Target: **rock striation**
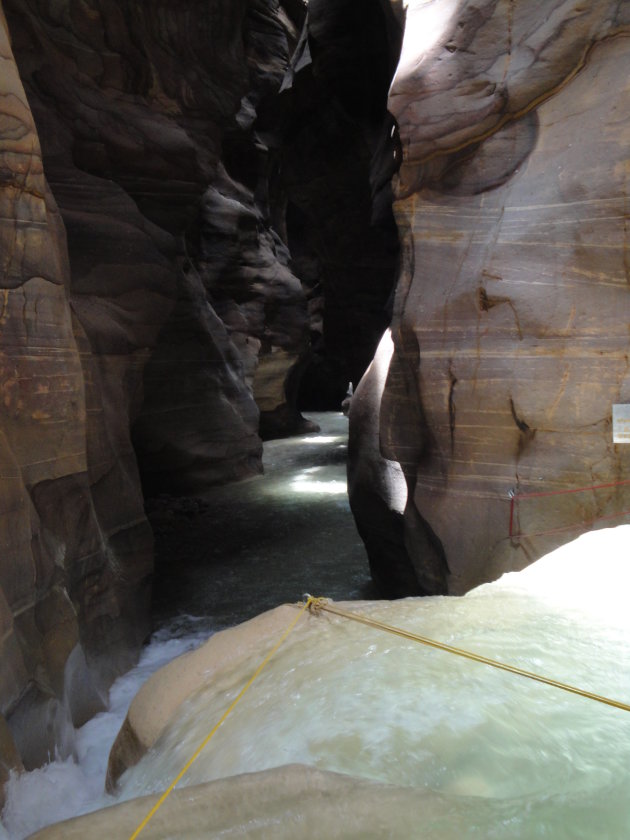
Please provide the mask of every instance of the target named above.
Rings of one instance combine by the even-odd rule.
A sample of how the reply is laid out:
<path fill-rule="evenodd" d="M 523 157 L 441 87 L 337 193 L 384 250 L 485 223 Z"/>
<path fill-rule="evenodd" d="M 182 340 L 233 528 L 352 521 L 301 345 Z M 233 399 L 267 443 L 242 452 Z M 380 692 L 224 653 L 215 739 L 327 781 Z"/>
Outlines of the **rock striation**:
<path fill-rule="evenodd" d="M 630 50 L 630 13 L 616 0 L 519 4 L 509 0 L 309 0 L 219 0 L 200 3 L 2 0 L 0 7 L 0 261 L 0 645 L 0 781 L 12 767 L 35 766 L 55 750 L 71 752 L 73 727 L 97 709 L 112 678 L 132 661 L 147 632 L 153 538 L 145 517 L 143 495 L 191 493 L 261 471 L 261 439 L 303 429 L 297 400 L 319 407 L 338 407 L 348 384 L 361 377 L 391 316 L 391 326 L 350 405 L 350 498 L 375 579 L 387 595 L 459 592 L 530 562 L 583 530 L 628 520 L 630 449 L 611 440 L 612 404 L 630 402 L 627 194 L 630 87 L 623 72 Z"/>
<path fill-rule="evenodd" d="M 3 531 L 2 574 L 3 671 L 0 706 L 18 743 L 2 750 L 7 766 L 35 766 L 54 750 L 70 753 L 74 727 L 98 707 L 113 676 L 130 664 L 147 632 L 153 544 L 142 497 L 196 493 L 206 486 L 254 476 L 261 470 L 261 440 L 306 428 L 297 408 L 302 377 L 337 405 L 349 382 L 359 379 L 388 320 L 385 310 L 398 257 L 398 237 L 390 206 L 387 93 L 401 44 L 401 6 L 383 0 L 305 3 L 300 0 L 216 0 L 203 4 L 69 2 L 2 0 L 2 217 L 2 415 L 1 424 Z"/>
<path fill-rule="evenodd" d="M 42 138 L 46 169 L 68 230 L 74 309 L 103 365 L 114 364 L 117 380 L 132 357 L 139 379 L 129 385 L 135 399 L 133 416 L 109 420 L 134 429 L 133 440 L 147 493 L 191 491 L 204 483 L 242 478 L 260 471 L 259 411 L 272 413 L 285 405 L 284 381 L 308 340 L 305 296 L 269 223 L 265 146 L 254 129 L 257 104 L 279 88 L 304 12 L 294 8 L 290 16 L 278 2 L 211 3 L 201 12 L 188 5 L 177 9 L 118 4 L 101 9 L 98 2 L 74 8 L 50 3 L 45 13 L 23 1 L 5 4 L 24 82 Z M 253 371 L 260 365 L 260 401 L 252 393 Z M 299 421 L 287 411 L 286 425 Z M 265 60 L 266 74 L 255 69 Z M 278 328 L 279 312 L 287 326 Z"/>
<path fill-rule="evenodd" d="M 400 63 L 390 92 L 389 107 L 398 127 L 403 160 L 395 180 L 395 213 L 404 249 L 391 328 L 393 346 L 386 374 L 370 369 L 358 392 L 377 409 L 363 413 L 360 398 L 351 412 L 351 446 L 360 453 L 370 439 L 372 474 L 383 476 L 384 463 L 395 465 L 405 499 L 401 510 L 356 460 L 350 468 L 353 509 L 379 577 L 398 590 L 460 593 L 507 570 L 521 568 L 584 530 L 627 521 L 630 508 L 630 447 L 612 443 L 612 404 L 630 402 L 630 295 L 627 250 L 630 86 L 623 71 L 630 57 L 630 14 L 617 2 L 522 4 L 511 2 L 408 2 Z M 387 539 L 403 547 L 407 562 L 389 560 L 380 550 Z M 379 519 L 363 497 L 377 497 L 384 512 Z"/>
<path fill-rule="evenodd" d="M 10 725 L 1 742 L 4 766 L 36 766 L 56 751 L 71 752 L 73 729 L 97 709 L 112 678 L 132 663 L 149 630 L 148 614 L 153 537 L 144 514 L 143 493 L 179 493 L 257 474 L 261 469 L 260 426 L 279 434 L 302 424 L 287 382 L 308 344 L 307 303 L 285 244 L 275 230 L 268 147 L 256 128 L 257 111 L 278 92 L 305 19 L 305 6 L 295 0 L 216 0 L 207 4 L 69 3 L 4 0 L 1 6 L 0 153 L 1 157 L 0 408 L 1 657 L 0 710 Z"/>
<path fill-rule="evenodd" d="M 102 504 L 108 476 L 96 460 L 88 464 L 88 414 L 99 415 L 85 382 L 82 358 L 84 336 L 69 303 L 70 270 L 63 221 L 43 173 L 40 142 L 12 52 L 4 13 L 0 17 L 0 46 L 3 68 L 0 84 L 2 180 L 0 184 L 2 271 L 0 445 L 2 463 L 0 503 L 1 565 L 0 621 L 2 625 L 0 691 L 2 713 L 9 716 L 10 731 L 3 726 L 3 764 L 8 768 L 40 764 L 57 747 L 67 751 L 66 734 L 72 721 L 78 725 L 100 706 L 99 684 L 126 661 L 146 633 L 146 618 L 137 615 L 150 556 L 151 535 L 140 513 L 142 503 L 136 487 L 136 508 Z M 98 660 L 97 679 L 88 674 L 86 655 L 103 653 L 106 634 L 108 655 Z M 135 558 L 126 577 L 113 574 L 125 551 Z M 73 683 L 78 687 L 70 704 L 63 701 L 66 688 Z"/>

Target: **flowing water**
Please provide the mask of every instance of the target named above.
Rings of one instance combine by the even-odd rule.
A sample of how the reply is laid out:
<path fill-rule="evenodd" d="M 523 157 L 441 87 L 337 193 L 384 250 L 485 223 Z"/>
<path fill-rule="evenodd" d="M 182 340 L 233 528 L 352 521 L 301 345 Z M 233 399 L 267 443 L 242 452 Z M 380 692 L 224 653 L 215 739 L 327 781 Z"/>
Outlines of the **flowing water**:
<path fill-rule="evenodd" d="M 202 498 L 179 501 L 168 498 L 154 500 L 149 516 L 156 531 L 157 572 L 155 621 L 157 629 L 137 668 L 120 678 L 111 688 L 109 708 L 75 733 L 75 756 L 65 761 L 53 761 L 42 769 L 13 778 L 8 787 L 8 796 L 0 824 L 0 840 L 20 840 L 44 825 L 112 804 L 115 800 L 103 793 L 108 754 L 134 695 L 151 673 L 174 657 L 201 644 L 214 631 L 233 625 L 281 603 L 298 600 L 307 588 L 335 598 L 370 597 L 373 593 L 364 549 L 352 521 L 346 491 L 346 459 L 348 420 L 341 414 L 310 414 L 321 432 L 264 443 L 264 476 L 238 484 L 209 490 Z"/>
<path fill-rule="evenodd" d="M 529 838 L 627 838 L 630 834 L 630 713 L 353 623 L 320 619 L 316 633 L 289 639 L 187 774 L 186 785 L 296 762 L 382 782 L 416 788 L 422 794 L 449 798 L 453 824 L 444 823 L 444 837 L 459 836 L 462 812 L 466 812 L 466 837 Z M 387 622 L 620 701 L 630 702 L 630 658 L 627 641 L 630 621 L 626 595 L 630 581 L 630 525 L 584 536 L 520 575 L 511 575 L 460 598 L 429 598 L 363 605 L 362 611 Z M 196 693 L 146 757 L 123 777 L 124 798 L 163 789 L 249 677 L 251 662 L 244 670 L 236 667 Z"/>
<path fill-rule="evenodd" d="M 630 713 L 475 663 L 349 621 L 322 616 L 309 620 L 309 630 L 292 634 L 186 775 L 184 785 L 296 762 L 417 791 L 417 837 L 464 838 L 607 838 L 621 840 L 630 837 Z M 318 437 L 308 435 L 300 448 L 292 440 L 268 446 L 269 467 L 266 479 L 244 485 L 262 519 L 269 514 L 283 554 L 266 565 L 266 553 L 275 553 L 268 528 L 259 542 L 246 543 L 246 527 L 229 537 L 237 569 L 216 595 L 204 580 L 201 560 L 194 558 L 183 585 L 160 607 L 164 627 L 146 651 L 140 667 L 114 684 L 110 711 L 87 724 L 77 735 L 77 761 L 57 762 L 12 782 L 3 818 L 9 838 L 17 840 L 43 824 L 114 802 L 101 793 L 107 752 L 133 693 L 153 669 L 174 655 L 196 646 L 210 631 L 284 600 L 295 601 L 304 589 L 342 599 L 368 593 L 367 568 L 348 518 L 343 466 L 344 418 L 334 418 Z M 630 525 L 589 534 L 517 575 L 508 575 L 461 598 L 433 598 L 363 603 L 361 610 L 392 624 L 624 702 L 630 702 L 627 595 L 630 585 Z M 258 663 L 254 659 L 229 668 L 188 700 L 152 750 L 122 780 L 122 799 L 165 788 L 245 683 Z M 204 592 L 193 601 L 202 619 L 176 619 L 190 593 Z M 224 499 L 224 513 L 244 518 L 230 492 Z M 385 814 L 393 837 L 409 838 L 395 829 L 402 814 Z M 254 573 L 242 554 L 270 569 L 267 576 Z M 228 557 L 217 549 L 215 569 L 227 565 Z M 302 460 L 308 447 L 317 450 L 315 463 Z M 248 833 L 235 816 L 235 833 Z M 317 555 L 318 535 L 322 536 L 323 554 Z M 209 500 L 208 530 L 214 514 Z M 309 550 L 299 551 L 302 536 Z"/>
<path fill-rule="evenodd" d="M 158 499 L 149 518 L 159 535 L 157 544 L 155 602 L 157 622 L 164 623 L 181 613 L 212 616 L 214 628 L 228 627 L 282 603 L 298 601 L 305 590 L 337 599 L 374 598 L 366 554 L 351 517 L 346 488 L 346 468 L 348 421 L 341 413 L 315 413 L 308 416 L 320 426 L 320 433 L 266 442 L 264 448 L 264 476 L 238 484 L 210 489 L 199 499 L 191 500 L 178 516 L 173 516 L 172 500 L 166 499 L 162 510 Z"/>
<path fill-rule="evenodd" d="M 152 673 L 175 657 L 195 648 L 209 637 L 206 622 L 190 618 L 185 622 L 178 621 L 156 633 L 145 650 L 137 667 L 116 681 L 110 691 L 108 710 L 96 716 L 75 733 L 75 757 L 62 761 L 53 761 L 40 769 L 14 777 L 8 784 L 7 799 L 0 824 L 0 840 L 21 840 L 43 826 L 113 804 L 117 800 L 105 793 L 104 787 L 109 751 L 126 715 L 129 704 L 141 686 Z"/>

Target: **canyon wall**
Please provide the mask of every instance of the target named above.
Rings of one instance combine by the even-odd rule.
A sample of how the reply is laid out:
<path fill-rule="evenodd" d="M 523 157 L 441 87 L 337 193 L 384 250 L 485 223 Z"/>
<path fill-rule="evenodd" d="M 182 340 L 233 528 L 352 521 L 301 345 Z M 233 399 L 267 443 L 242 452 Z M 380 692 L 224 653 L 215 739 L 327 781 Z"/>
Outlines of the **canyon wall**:
<path fill-rule="evenodd" d="M 3 713 L 11 713 L 11 730 L 3 723 L 3 774 L 12 766 L 39 764 L 58 743 L 62 749 L 67 720 L 72 714 L 78 723 L 99 706 L 99 686 L 93 683 L 86 666 L 85 639 L 80 638 L 81 623 L 92 641 L 107 634 L 111 652 L 107 663 L 116 669 L 146 633 L 146 615 L 138 621 L 129 594 L 140 604 L 152 540 L 141 514 L 142 504 L 138 490 L 125 512 L 118 505 L 99 511 L 97 493 L 92 494 L 86 442 L 88 411 L 98 412 L 85 386 L 81 344 L 84 339 L 69 305 L 69 265 L 64 226 L 44 175 L 38 136 L 13 57 L 6 22 L 2 14 L 0 37 L 3 65 L 0 94 L 2 106 L 2 182 L 0 186 L 2 254 L 1 379 L 2 390 L 0 444 L 2 452 L 1 533 L 2 590 L 0 600 L 2 634 L 0 695 Z M 133 552 L 134 562 L 127 577 L 112 581 L 116 550 Z M 73 709 L 63 702 L 66 686 L 74 681 L 81 689 L 73 693 Z"/>
<path fill-rule="evenodd" d="M 0 781 L 11 766 L 36 766 L 55 750 L 70 752 L 73 727 L 99 708 L 112 677 L 132 662 L 148 630 L 152 541 L 142 495 L 195 493 L 205 486 L 253 476 L 261 470 L 261 439 L 304 429 L 297 401 L 336 408 L 348 381 L 359 379 L 389 321 L 390 326 L 352 402 L 349 477 L 351 503 L 377 583 L 387 595 L 457 592 L 526 564 L 585 529 L 628 521 L 630 447 L 612 443 L 611 405 L 630 402 L 627 229 L 630 115 L 630 15 L 621 2 L 516 4 L 510 0 L 309 0 L 245 0 L 164 2 L 1 0 L 0 359 L 0 622 Z"/>
<path fill-rule="evenodd" d="M 0 332 L 1 567 L 0 783 L 11 767 L 34 767 L 56 752 L 70 754 L 74 728 L 101 707 L 112 679 L 133 662 L 148 631 L 154 541 L 143 510 L 145 497 L 195 494 L 207 486 L 256 476 L 261 470 L 262 439 L 309 428 L 297 409 L 299 399 L 325 392 L 326 407 L 338 407 L 349 380 L 359 380 L 389 319 L 387 311 L 398 261 L 398 233 L 391 209 L 389 141 L 392 123 L 385 104 L 401 45 L 402 6 L 385 0 L 310 1 L 270 0 L 189 0 L 183 3 L 32 0 L 1 0 L 3 74 L 0 78 L 1 227 Z"/>
<path fill-rule="evenodd" d="M 286 195 L 286 233 L 296 269 L 307 292 L 311 317 L 311 345 L 300 384 L 300 400 L 307 409 L 338 411 L 350 380 L 356 385 L 371 360 L 391 314 L 391 295 L 398 269 L 399 251 L 398 233 L 391 207 L 391 177 L 396 167 L 387 147 L 393 124 L 387 109 L 387 94 L 399 57 L 403 24 L 399 4 L 378 0 L 309 0 L 307 36 L 298 46 L 289 78 L 285 81 L 274 117 L 279 144 L 280 183 Z"/>
<path fill-rule="evenodd" d="M 260 417 L 278 434 L 301 427 L 301 418 L 286 394 L 286 380 L 308 345 L 307 297 L 289 265 L 290 253 L 271 223 L 269 150 L 254 128 L 258 108 L 278 92 L 303 25 L 305 9 L 301 2 L 266 0 L 202 3 L 68 3 L 4 0 L 0 17 L 1 202 L 0 407 L 0 620 L 2 624 L 0 694 L 0 782 L 11 767 L 35 767 L 56 751 L 66 756 L 72 749 L 73 729 L 101 707 L 112 678 L 133 663 L 148 632 L 153 537 L 144 514 L 143 492 L 188 493 L 204 486 L 254 475 L 261 471 Z"/>
<path fill-rule="evenodd" d="M 630 446 L 612 443 L 612 405 L 630 402 L 630 299 L 628 249 L 630 105 L 630 12 L 625 4 L 608 0 L 527 4 L 503 0 L 437 0 L 431 3 L 408 1 L 402 55 L 389 96 L 389 110 L 397 122 L 402 161 L 394 181 L 396 217 L 404 250 L 390 334 L 357 392 L 351 412 L 350 496 L 357 523 L 367 545 L 375 579 L 388 594 L 462 592 L 505 571 L 519 569 L 585 530 L 628 522 L 630 514 Z"/>

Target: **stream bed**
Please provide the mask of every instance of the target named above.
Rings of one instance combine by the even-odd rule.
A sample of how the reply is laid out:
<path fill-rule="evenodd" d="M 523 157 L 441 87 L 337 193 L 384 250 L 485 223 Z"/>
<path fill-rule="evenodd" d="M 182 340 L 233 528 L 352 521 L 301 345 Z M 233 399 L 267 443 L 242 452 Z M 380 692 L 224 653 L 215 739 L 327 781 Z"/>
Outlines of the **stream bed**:
<path fill-rule="evenodd" d="M 113 684 L 109 708 L 76 733 L 76 757 L 24 775 L 10 783 L 0 839 L 20 840 L 47 823 L 165 788 L 250 676 L 252 663 L 233 663 L 189 698 L 146 756 L 123 776 L 119 799 L 103 794 L 107 754 L 133 695 L 149 674 L 174 656 L 197 647 L 215 631 L 231 626 L 281 603 L 298 601 L 305 591 L 339 600 L 364 600 L 359 609 L 382 621 L 621 702 L 630 704 L 630 609 L 630 525 L 593 532 L 557 550 L 521 573 L 506 576 L 460 597 L 436 597 L 388 602 L 374 601 L 365 554 L 350 515 L 345 484 L 346 419 L 341 415 L 312 417 L 323 427 L 321 433 L 265 444 L 266 476 L 173 504 L 168 498 L 155 500 L 149 513 L 157 538 L 156 632 L 138 667 Z M 626 840 L 630 835 L 630 712 L 343 620 L 317 619 L 316 632 L 291 636 L 182 781 L 187 785 L 299 763 L 374 783 L 367 799 L 387 829 L 369 836 L 450 840 L 551 838 L 555 840 Z M 282 815 L 259 813 L 260 825 L 275 821 L 282 838 L 304 819 L 300 801 L 284 803 Z M 234 812 L 229 835 L 248 836 L 254 829 Z M 405 793 L 388 812 L 394 791 Z"/>
<path fill-rule="evenodd" d="M 202 644 L 212 634 L 285 602 L 297 602 L 306 589 L 337 599 L 374 598 L 366 554 L 351 517 L 346 488 L 347 419 L 342 413 L 316 413 L 308 415 L 321 431 L 264 443 L 264 475 L 225 487 L 211 488 L 200 497 L 179 499 L 167 496 L 149 500 L 146 508 L 156 536 L 156 566 L 153 620 L 155 631 L 136 668 L 119 678 L 110 690 L 109 708 L 75 733 L 75 756 L 12 779 L 8 787 L 8 796 L 0 824 L 0 840 L 21 840 L 45 825 L 115 803 L 104 791 L 108 754 L 134 695 L 152 673 L 171 659 Z"/>

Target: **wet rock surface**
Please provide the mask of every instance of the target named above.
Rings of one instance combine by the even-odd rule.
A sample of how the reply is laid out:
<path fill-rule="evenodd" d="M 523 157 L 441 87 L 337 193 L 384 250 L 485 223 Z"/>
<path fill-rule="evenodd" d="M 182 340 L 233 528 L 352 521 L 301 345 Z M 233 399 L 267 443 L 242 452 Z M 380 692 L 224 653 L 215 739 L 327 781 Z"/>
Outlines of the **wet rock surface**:
<path fill-rule="evenodd" d="M 133 660 L 148 630 L 153 541 L 141 492 L 159 501 L 149 512 L 158 537 L 157 597 L 163 614 L 211 602 L 227 624 L 235 619 L 230 587 L 252 579 L 252 613 L 316 586 L 288 570 L 295 555 L 324 546 L 327 559 L 314 581 L 327 589 L 326 564 L 347 563 L 358 593 L 365 583 L 355 535 L 339 551 L 337 531 L 347 514 L 342 492 L 329 530 L 318 526 L 322 498 L 336 496 L 317 457 L 296 474 L 277 469 L 278 486 L 259 478 L 263 439 L 310 430 L 297 410 L 299 399 L 338 407 L 348 384 L 361 376 L 393 311 L 391 355 L 381 374 L 372 369 L 354 398 L 351 501 L 377 583 L 388 594 L 457 592 L 529 562 L 584 529 L 625 521 L 630 504 L 628 448 L 611 443 L 611 405 L 630 402 L 628 366 L 627 153 L 629 90 L 626 79 L 630 18 L 623 3 L 569 3 L 340 1 L 271 0 L 169 4 L 3 0 L 0 10 L 1 108 L 0 487 L 0 711 L 15 730 L 4 765 L 33 764 L 65 740 L 66 729 L 99 707 L 104 687 Z M 285 479 L 294 494 L 312 494 L 289 524 L 275 526 L 274 502 Z M 275 540 L 283 574 L 269 577 L 255 545 Z M 218 583 L 209 593 L 198 585 L 210 562 Z M 248 513 L 236 510 L 252 490 Z M 227 531 L 222 549 L 212 535 Z M 390 209 L 392 175 L 397 203 Z"/>
<path fill-rule="evenodd" d="M 273 828 L 261 830 L 270 837 L 291 839 L 295 834 L 295 823 L 300 822 L 302 836 L 315 839 L 320 837 L 343 838 L 350 836 L 392 837 L 392 830 L 400 837 L 411 836 L 417 825 L 418 791 L 355 779 L 344 774 L 330 773 L 295 764 L 271 770 L 174 791 L 169 803 L 168 816 L 160 816 L 160 826 L 183 837 L 217 836 L 235 831 L 245 837 L 261 837 L 260 822 L 274 822 Z M 96 840 L 113 829 L 130 835 L 157 801 L 157 795 L 136 799 L 97 813 L 46 828 L 32 836 L 34 840 Z M 449 802 L 423 803 L 424 812 L 430 811 L 432 819 L 439 820 L 453 807 Z M 265 810 L 274 817 L 263 816 Z"/>

